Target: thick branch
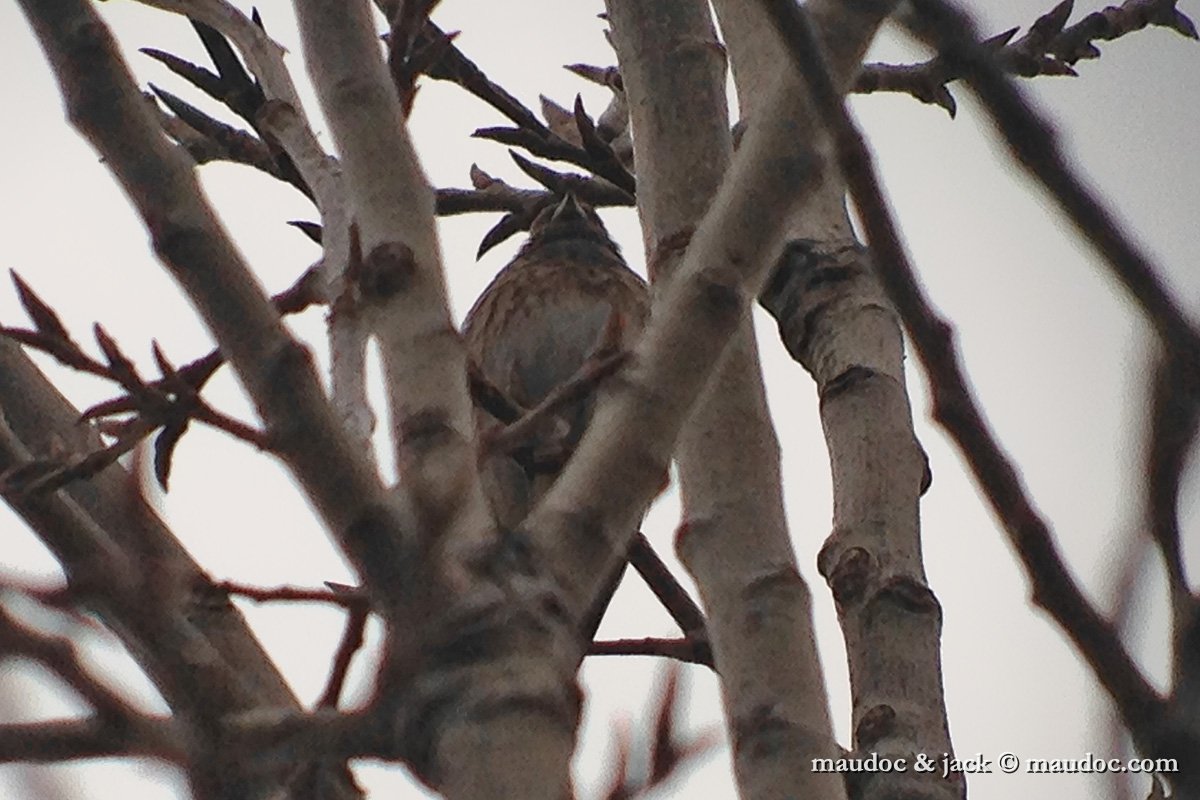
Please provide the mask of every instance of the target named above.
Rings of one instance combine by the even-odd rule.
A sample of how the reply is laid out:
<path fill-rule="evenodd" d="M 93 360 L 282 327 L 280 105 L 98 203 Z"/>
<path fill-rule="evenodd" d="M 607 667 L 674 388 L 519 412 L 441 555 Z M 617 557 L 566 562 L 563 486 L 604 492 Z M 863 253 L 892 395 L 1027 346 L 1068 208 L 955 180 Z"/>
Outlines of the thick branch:
<path fill-rule="evenodd" d="M 726 177 L 691 242 L 676 279 L 666 287 L 628 369 L 614 379 L 613 392 L 603 398 L 573 460 L 525 525 L 547 551 L 568 598 L 571 615 L 581 617 L 592 597 L 599 594 L 601 578 L 615 568 L 668 463 L 684 419 L 716 367 L 717 356 L 749 310 L 749 300 L 757 294 L 771 260 L 781 245 L 782 225 L 794 208 L 810 198 L 826 164 L 821 140 L 807 112 L 808 99 L 797 78 L 789 76 L 774 87 L 768 112 L 748 131 Z M 848 46 L 839 52 L 838 73 L 848 77 L 857 64 L 874 28 L 887 9 L 880 8 L 853 18 L 854 23 L 838 29 Z"/>
<path fill-rule="evenodd" d="M 470 548 L 495 541 L 495 525 L 481 489 L 476 463 L 474 417 L 468 391 L 466 353 L 450 317 L 434 223 L 434 195 L 420 170 L 406 130 L 400 103 L 380 57 L 365 1 L 296 0 L 309 67 L 340 154 L 361 237 L 361 261 L 352 247 L 351 265 L 383 354 L 401 489 L 412 500 L 425 535 L 423 554 Z M 405 689 L 403 710 L 410 713 L 417 768 L 451 800 L 505 796 L 558 800 L 569 784 L 568 768 L 578 710 L 571 701 L 575 687 L 558 643 L 569 631 L 564 625 L 535 624 L 517 589 L 527 582 L 523 573 L 505 571 L 494 586 L 496 568 L 452 563 L 449 578 L 425 563 L 392 593 L 405 598 L 404 612 L 421 615 L 422 626 L 410 617 L 392 622 L 381 696 L 385 704 L 400 699 L 395 689 Z M 476 626 L 487 628 L 497 649 L 475 642 Z"/>
<path fill-rule="evenodd" d="M 934 416 L 956 440 L 1033 581 L 1034 598 L 1067 632 L 1114 700 L 1141 749 L 1158 755 L 1168 743 L 1163 739 L 1164 705 L 1127 653 L 1116 632 L 1090 604 L 1068 572 L 1047 525 L 1032 504 L 1014 465 L 1001 449 L 973 397 L 958 359 L 950 326 L 935 314 L 918 284 L 881 191 L 869 151 L 853 123 L 834 84 L 813 68 L 813 34 L 795 15 L 786 24 L 790 55 L 808 78 L 818 110 L 834 135 L 840 162 L 886 288 L 901 315 L 929 377 L 934 401 Z M 941 25 L 964 25 L 965 21 L 938 4 Z M 932 9 L 932 0 L 918 0 L 923 8 Z M 1046 154 L 1039 150 L 1036 162 L 1045 164 Z M 1002 75 L 997 80 L 1010 89 Z M 1022 113 L 1008 123 L 1026 118 Z"/>
<path fill-rule="evenodd" d="M 434 219 L 434 194 L 421 171 L 407 133 L 399 101 L 381 57 L 365 1 L 348 4 L 310 0 L 296 4 L 309 67 L 338 148 L 361 239 L 363 259 L 359 283 L 374 332 L 382 347 L 399 473 L 418 505 L 428 510 L 430 524 L 441 514 L 451 513 L 457 522 L 473 527 L 472 536 L 488 527 L 486 508 L 474 469 L 474 421 L 466 380 L 466 356 L 450 316 Z"/>
<path fill-rule="evenodd" d="M 198 675 L 199 682 L 232 689 L 228 696 L 210 694 L 206 701 L 219 710 L 227 702 L 229 711 L 246 710 L 261 701 L 273 706 L 295 705 L 295 700 L 233 607 L 212 603 L 211 598 L 222 594 L 192 560 L 160 519 L 151 511 L 136 488 L 136 480 L 117 464 L 80 483 L 48 496 L 15 496 L 9 501 L 59 559 L 79 600 L 94 605 L 149 671 L 171 703 L 170 686 L 185 675 Z M 0 341 L 0 410 L 5 424 L 0 427 L 0 473 L 18 466 L 27 458 L 65 445 L 85 451 L 95 447 L 99 437 L 87 426 L 78 425 L 79 414 L 16 346 Z M 175 635 L 149 639 L 139 628 L 136 608 L 108 607 L 104 587 L 141 579 L 130 564 L 135 560 L 160 578 L 162 614 L 188 620 Z M 156 675 L 154 664 L 164 665 L 176 661 L 180 673 L 173 678 Z M 200 603 L 211 611 L 200 614 Z"/>
<path fill-rule="evenodd" d="M 207 726 L 224 717 L 263 708 L 299 710 L 299 704 L 239 614 L 144 501 L 133 477 L 117 464 L 86 480 L 49 495 L 11 497 L 8 501 L 59 560 L 68 578 L 70 599 L 95 612 L 113 630 L 145 670 L 174 712 L 184 720 L 202 720 Z M 79 414 L 14 344 L 0 340 L 0 473 L 64 446 L 86 453 L 98 446 L 98 438 L 89 426 L 78 424 Z M 265 784 L 283 786 L 289 771 L 259 775 Z M 347 781 L 328 798 L 348 799 L 359 795 Z"/>
<path fill-rule="evenodd" d="M 749 722 L 758 708 L 776 709 L 769 724 L 795 732 L 791 747 L 769 748 L 735 745 L 735 771 L 743 798 L 779 797 L 795 792 L 834 797 L 843 790 L 839 777 L 812 772 L 811 759 L 837 755 L 815 642 L 808 594 L 795 563 L 783 510 L 778 441 L 768 413 L 751 317 L 744 315 L 713 378 L 682 433 L 676 450 L 685 520 L 676 543 L 710 610 L 709 634 L 720 673 L 729 725 L 743 744 L 766 729 Z M 685 1 L 660 4 L 652 15 L 641 4 L 610 0 L 608 10 L 631 112 L 640 208 L 652 275 L 660 291 L 675 278 L 677 267 L 723 176 L 732 154 L 726 109 L 723 54 L 716 42 L 707 4 Z M 761 583 L 761 577 L 780 568 L 795 579 Z M 731 46 L 763 46 L 760 42 L 731 42 Z M 618 643 L 606 643 L 609 652 L 618 651 Z M 746 627 L 748 616 L 762 623 Z"/>

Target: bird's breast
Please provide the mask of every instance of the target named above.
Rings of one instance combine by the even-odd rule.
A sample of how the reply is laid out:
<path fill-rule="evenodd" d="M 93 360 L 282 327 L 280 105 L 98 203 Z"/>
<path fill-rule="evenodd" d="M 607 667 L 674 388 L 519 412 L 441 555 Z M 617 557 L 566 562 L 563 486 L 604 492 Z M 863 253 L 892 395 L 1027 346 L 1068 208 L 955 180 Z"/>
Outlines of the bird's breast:
<path fill-rule="evenodd" d="M 647 305 L 646 285 L 624 265 L 607 265 L 586 269 L 540 259 L 536 262 L 514 263 L 498 276 L 469 316 L 465 332 L 472 355 L 488 380 L 526 408 L 538 402 L 557 386 L 571 379 L 601 344 L 611 317 L 619 337 L 618 346 L 630 346 L 644 325 Z"/>

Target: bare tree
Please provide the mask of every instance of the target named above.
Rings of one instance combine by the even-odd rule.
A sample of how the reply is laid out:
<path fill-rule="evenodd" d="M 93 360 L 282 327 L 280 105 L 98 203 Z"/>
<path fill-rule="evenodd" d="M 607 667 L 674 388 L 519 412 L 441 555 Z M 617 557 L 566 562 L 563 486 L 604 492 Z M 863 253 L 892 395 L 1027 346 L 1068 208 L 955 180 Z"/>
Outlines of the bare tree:
<path fill-rule="evenodd" d="M 444 797 L 569 797 L 581 699 L 577 675 L 585 655 L 642 654 L 707 666 L 718 675 L 739 794 L 746 798 L 964 798 L 972 761 L 954 758 L 941 663 L 942 607 L 924 574 L 919 503 L 933 476 L 916 431 L 904 367 L 905 334 L 928 377 L 933 410 L 1010 540 L 1040 605 L 1087 664 L 1119 715 L 1144 771 L 1159 775 L 1177 797 L 1200 797 L 1195 594 L 1187 578 L 1178 503 L 1196 431 L 1200 333 L 1147 256 L 1069 164 L 1049 123 L 1023 98 L 1015 79 L 1070 74 L 1104 42 L 1156 25 L 1196 39 L 1192 21 L 1166 0 L 1132 0 L 1072 22 L 1069 0 L 1020 29 L 985 38 L 961 12 L 940 0 L 809 1 L 605 3 L 616 66 L 573 65 L 572 72 L 609 90 L 604 112 L 543 100 L 540 117 L 498 84 L 429 18 L 436 2 L 296 0 L 302 57 L 333 142 L 326 151 L 267 22 L 222 0 L 142 0 L 191 19 L 212 64 L 146 49 L 196 96 L 138 87 L 108 29 L 87 0 L 20 0 L 60 84 L 70 122 L 99 153 L 148 230 L 155 255 L 194 306 L 218 348 L 177 365 L 155 344 L 153 379 L 97 324 L 95 348 L 78 344 L 48 297 L 16 278 L 28 325 L 6 321 L 0 346 L 0 489 L 62 567 L 63 587 L 0 586 L 0 658 L 34 660 L 89 706 L 84 717 L 0 724 L 0 761 L 54 763 L 101 757 L 152 757 L 177 767 L 194 797 L 357 797 L 350 759 L 396 761 Z M 898 233 L 869 150 L 846 106 L 848 93 L 897 92 L 955 113 L 960 83 L 970 90 L 1019 164 L 1042 188 L 1142 314 L 1154 333 L 1144 474 L 1136 509 L 1164 565 L 1170 595 L 1172 674 L 1165 692 L 1144 675 L 1121 627 L 1082 590 L 965 378 L 950 324 L 933 310 Z M 615 317 L 578 373 L 528 408 L 470 359 L 451 314 L 436 217 L 501 211 L 481 253 L 576 200 L 595 207 L 636 206 L 653 294 L 649 322 L 630 348 Z M 235 437 L 286 467 L 360 585 L 266 588 L 219 580 L 182 547 L 121 458 L 148 441 L 154 477 L 165 489 L 185 433 L 203 424 Z M 779 440 L 768 406 L 752 313 L 758 302 L 773 316 L 788 352 L 815 380 L 833 480 L 833 529 L 818 558 L 844 637 L 853 710 L 850 740 L 838 744 L 817 649 L 811 594 L 798 566 L 784 509 Z M 320 220 L 296 225 L 321 246 L 320 261 L 270 297 L 203 195 L 195 165 L 230 161 L 270 174 L 312 202 Z M 520 187 L 472 166 L 470 188 L 433 188 L 419 164 L 408 122 L 428 81 L 452 82 L 508 119 L 476 135 L 506 145 L 534 188 Z M 315 707 L 301 703 L 230 599 L 319 602 L 343 610 L 346 628 Z M 658 788 L 706 744 L 678 727 L 680 689 L 672 676 L 651 713 L 641 771 L 628 741 L 620 746 L 607 798 L 635 797 Z M 628 560 L 681 629 L 678 638 L 592 640 L 593 622 Z M 504 520 L 480 463 L 531 449 L 558 453 L 557 478 L 523 520 Z M 76 632 L 93 617 L 116 635 L 165 702 L 167 714 L 146 713 L 88 663 Z M 637 531 L 674 460 L 683 512 L 674 543 L 696 600 Z M 112 384 L 117 394 L 80 411 L 31 360 L 29 350 Z M 900 26 L 935 55 L 921 64 L 862 64 L 884 23 Z M 384 633 L 368 699 L 355 708 L 342 695 L 370 617 Z M 315 305 L 327 309 L 328 376 L 283 320 Z M 206 389 L 226 363 L 249 399 L 257 425 L 218 408 Z M 551 431 L 586 396 L 592 411 L 582 439 L 567 446 Z M 367 380 L 372 342 L 380 354 L 382 412 Z M 374 430 L 377 416 L 387 418 L 385 464 L 377 464 Z M 738 94 L 738 124 L 731 125 L 725 86 L 728 67 Z"/>

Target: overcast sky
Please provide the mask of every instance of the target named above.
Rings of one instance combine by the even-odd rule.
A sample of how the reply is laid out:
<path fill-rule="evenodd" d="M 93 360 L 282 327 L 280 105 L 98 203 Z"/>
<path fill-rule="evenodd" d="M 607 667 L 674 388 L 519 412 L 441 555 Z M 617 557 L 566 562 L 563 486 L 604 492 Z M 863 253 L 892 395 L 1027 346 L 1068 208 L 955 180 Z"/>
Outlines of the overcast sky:
<path fill-rule="evenodd" d="M 1080 581 L 1105 609 L 1137 528 L 1147 329 L 1096 258 L 1036 187 L 1013 166 L 966 92 L 958 89 L 958 119 L 906 97 L 875 95 L 854 100 L 915 262 L 934 302 L 956 325 L 971 381 Z M 149 341 L 155 338 L 177 364 L 208 351 L 209 341 L 187 302 L 150 255 L 144 230 L 90 148 L 66 125 L 56 87 L 15 3 L 0 4 L 0 99 L 8 113 L 0 129 L 0 218 L 5 240 L 1 268 L 19 270 L 83 342 L 97 320 L 150 372 Z M 918 433 L 932 461 L 934 485 L 921 504 L 926 570 L 945 611 L 943 658 L 952 736 L 959 755 L 1014 753 L 1024 758 L 1112 757 L 1108 703 L 1055 626 L 1030 606 L 1026 581 L 953 449 L 929 421 L 922 371 L 909 362 Z M 1194 313 L 1200 296 L 1200 163 L 1196 143 L 1200 46 L 1168 30 L 1154 29 L 1102 46 L 1103 59 L 1079 65 L 1080 78 L 1042 78 L 1024 85 L 1037 106 L 1056 118 L 1068 153 Z M 221 435 L 198 429 L 182 443 L 162 512 L 194 556 L 214 577 L 268 586 L 354 579 L 276 463 Z M 604 95 L 558 67 L 569 62 L 613 63 L 595 15 L 601 3 L 445 1 L 434 18 L 446 29 L 462 29 L 457 44 L 492 76 L 532 107 L 542 92 L 566 106 L 581 90 L 591 110 L 603 108 Z M 770 323 L 759 331 L 771 399 L 784 451 L 789 519 L 801 572 L 810 581 L 834 719 L 841 742 L 849 743 L 849 694 L 841 637 L 828 589 L 815 571 L 816 554 L 829 531 L 831 508 L 828 469 L 812 381 L 784 352 Z M 300 195 L 245 168 L 215 164 L 200 171 L 210 197 L 266 288 L 278 292 L 317 258 L 318 250 L 283 222 L 316 217 Z M 525 183 L 502 148 L 468 138 L 475 127 L 502 123 L 497 114 L 453 86 L 424 82 L 411 125 L 428 175 L 439 186 L 467 186 L 470 163 L 517 183 Z M 246 613 L 300 696 L 309 702 L 319 695 L 340 630 L 340 615 L 319 607 L 245 607 Z M 589 706 L 578 775 L 585 797 L 597 787 L 614 721 L 637 716 L 651 693 L 657 667 L 643 658 L 587 663 Z M 170 771 L 151 764 L 108 762 L 50 771 L 0 767 L 0 798 L 37 796 L 58 783 L 87 783 L 87 796 L 175 797 L 180 784 Z M 121 0 L 102 4 L 137 74 L 202 105 L 195 92 L 135 50 L 149 45 L 202 61 L 203 51 L 183 19 Z M 515 239 L 476 263 L 473 253 L 495 216 L 445 221 L 442 240 L 457 317 L 516 249 Z M 1016 774 L 969 779 L 973 800 L 1026 797 L 1107 797 L 1106 779 Z M 0 509 L 0 581 L 52 585 L 60 576 L 53 560 L 6 508 Z M 1159 686 L 1166 679 L 1165 608 L 1156 561 L 1133 613 L 1136 655 Z M 0 663 L 0 709 L 22 702 L 30 720 L 74 710 L 35 669 Z M 636 587 L 625 586 L 601 632 L 609 637 L 670 634 L 671 624 Z M 680 797 L 733 798 L 728 749 L 723 747 L 674 785 Z M 988 34 L 1029 23 L 1050 6 L 1015 0 L 1004 4 L 973 2 Z M 714 681 L 703 669 L 693 669 L 688 717 L 697 730 L 719 719 Z M 89 633 L 99 670 L 110 668 L 153 708 L 160 704 L 101 633 Z M 267 29 L 291 50 L 290 64 L 307 91 L 296 33 L 286 3 L 263 3 Z M 635 216 L 629 211 L 604 213 L 635 269 L 644 264 Z M 667 555 L 678 512 L 672 491 L 652 513 L 645 530 Z M 399 768 L 367 767 L 360 776 L 380 796 L 422 797 L 418 789 L 384 793 L 406 783 Z M 80 407 L 112 395 L 105 384 L 56 371 L 56 378 Z M 227 370 L 209 389 L 214 403 L 249 420 L 251 413 Z M 1189 561 L 1196 563 L 1197 485 L 1194 464 L 1182 502 Z M 918 52 L 894 36 L 884 36 L 872 59 L 913 59 Z M 321 313 L 312 311 L 293 322 L 296 332 L 321 347 Z M 25 323 L 12 290 L 0 284 L 0 321 Z M 1073 20 L 1101 4 L 1080 2 Z M 1190 0 L 1180 8 L 1197 16 L 1200 6 Z"/>

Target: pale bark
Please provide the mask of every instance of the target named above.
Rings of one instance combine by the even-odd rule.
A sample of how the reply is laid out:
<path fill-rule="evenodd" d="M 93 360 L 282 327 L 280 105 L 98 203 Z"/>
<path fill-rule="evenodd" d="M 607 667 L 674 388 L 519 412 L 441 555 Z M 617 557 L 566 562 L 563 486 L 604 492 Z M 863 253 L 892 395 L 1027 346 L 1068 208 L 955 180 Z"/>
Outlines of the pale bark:
<path fill-rule="evenodd" d="M 925 579 L 920 550 L 919 501 L 927 466 L 915 437 L 903 368 L 903 340 L 898 319 L 852 230 L 844 202 L 844 182 L 832 171 L 819 190 L 815 211 L 789 220 L 790 241 L 762 301 L 777 318 L 789 351 L 816 379 L 833 480 L 835 518 L 817 565 L 833 592 L 846 645 L 851 682 L 854 751 L 912 758 L 915 753 L 953 753 L 947 726 L 940 660 L 941 610 Z M 761 10 L 718 0 L 715 5 L 729 44 L 741 111 L 750 124 L 764 111 L 758 101 L 779 64 L 790 64 L 770 23 Z M 922 797 L 952 797 L 965 791 L 960 777 L 946 785 L 935 775 L 911 772 L 856 774 L 854 792 L 857 797 L 885 797 L 903 791 Z"/>
<path fill-rule="evenodd" d="M 388 493 L 334 416 L 303 348 L 288 338 L 275 312 L 204 203 L 189 164 L 162 136 L 101 23 L 84 3 L 65 0 L 24 6 L 60 78 L 72 120 L 94 143 L 149 225 L 158 254 L 196 304 L 268 425 L 273 442 L 364 580 L 367 592 L 387 623 L 390 646 L 381 681 L 380 710 L 403 714 L 385 727 L 384 740 L 402 736 L 403 754 L 451 798 L 493 797 L 498 787 L 511 796 L 559 800 L 566 790 L 578 708 L 574 649 L 563 644 L 573 627 L 561 616 L 544 625 L 545 600 L 503 552 L 480 554 L 501 560 L 490 580 L 475 580 L 493 564 L 468 562 L 458 576 L 468 582 L 445 584 L 432 564 L 434 553 L 417 543 L 418 524 L 455 523 L 468 537 L 491 530 L 475 473 L 464 361 L 443 300 L 411 318 L 383 319 L 380 333 L 385 350 L 415 330 L 415 350 L 394 354 L 419 402 L 443 403 L 445 411 L 416 404 L 406 395 L 400 419 L 401 493 Z M 391 133 L 386 128 L 338 137 L 346 147 L 346 181 L 356 199 L 363 240 L 371 247 L 362 266 L 382 313 L 396 290 L 423 283 L 441 296 L 441 276 L 415 274 L 411 268 L 440 269 L 432 232 L 432 193 L 416 184 L 382 186 L 354 152 L 359 147 L 386 161 Z M 417 350 L 448 344 L 458 352 L 456 372 L 448 383 L 421 379 L 411 365 L 440 367 Z M 405 189 L 427 208 L 427 228 L 390 239 L 408 206 L 394 196 Z M 339 4 L 333 22 L 320 33 L 335 33 L 343 10 Z M 440 589 L 447 614 L 430 605 Z M 408 177 L 417 182 L 415 162 L 408 163 Z"/>
<path fill-rule="evenodd" d="M 383 358 L 398 471 L 405 491 L 411 495 L 431 533 L 437 532 L 438 517 L 453 508 L 454 524 L 464 528 L 468 537 L 484 535 L 491 526 L 474 464 L 474 418 L 466 380 L 466 355 L 450 316 L 434 219 L 434 194 L 420 168 L 409 139 L 395 89 L 387 73 L 366 2 L 347 3 L 299 0 L 296 5 L 309 68 L 338 150 L 362 245 L 363 261 L 359 284 Z"/>
<path fill-rule="evenodd" d="M 855 748 L 858 754 L 880 752 L 911 758 L 918 753 L 952 753 L 947 729 L 940 663 L 940 608 L 926 584 L 920 557 L 918 503 L 926 465 L 912 430 L 911 411 L 904 386 L 903 343 L 896 317 L 853 237 L 843 201 L 842 180 L 832 172 L 822 188 L 816 213 L 792 219 L 792 241 L 763 300 L 779 319 L 790 351 L 817 379 L 822 420 L 830 453 L 834 493 L 834 529 L 817 564 L 833 590 L 846 641 L 852 691 Z M 850 787 L 854 797 L 953 796 L 964 792 L 960 775 L 948 783 L 910 771 L 905 774 L 856 773 Z M 738 49 L 732 49 L 739 90 L 753 125 L 754 105 L 769 57 L 788 63 L 782 52 L 753 51 L 760 59 L 738 62 Z M 723 17 L 731 39 L 747 38 L 759 44 L 769 24 L 730 13 Z"/>
<path fill-rule="evenodd" d="M 708 613 L 708 632 L 719 673 L 738 784 L 742 798 L 781 798 L 799 794 L 834 798 L 844 793 L 840 775 L 812 771 L 812 759 L 837 755 L 813 630 L 808 590 L 796 567 L 783 510 L 778 441 L 768 414 L 751 317 L 742 319 L 714 377 L 681 434 L 677 449 L 684 520 L 677 545 L 699 588 Z M 623 79 L 631 104 L 640 211 L 653 276 L 659 289 L 668 282 L 730 161 L 731 149 L 724 86 L 724 59 L 705 3 L 686 1 L 660 5 L 650 14 L 638 3 L 610 0 L 608 6 Z"/>
<path fill-rule="evenodd" d="M 686 412 L 704 386 L 727 339 L 746 316 L 780 241 L 780 226 L 794 203 L 816 184 L 827 161 L 813 145 L 820 140 L 804 108 L 807 99 L 797 78 L 788 74 L 775 90 L 775 110 L 750 131 L 739 155 L 698 230 L 679 273 L 656 303 L 651 326 L 633 354 L 630 367 L 612 382 L 577 453 L 547 497 L 522 526 L 544 554 L 567 620 L 579 621 L 619 561 L 667 465 Z M 473 728 L 468 722 L 482 707 L 466 693 L 455 698 L 465 704 L 464 721 L 438 733 L 439 759 L 459 752 L 469 763 L 457 760 L 451 773 L 436 772 L 439 787 L 449 796 L 473 797 L 498 781 L 510 792 L 519 784 L 533 797 L 564 786 L 553 782 L 571 749 L 570 731 L 561 726 L 561 683 L 545 682 L 538 693 L 537 675 L 550 677 L 554 665 L 564 667 L 552 627 L 537 632 L 526 627 L 519 604 L 510 611 L 510 619 L 491 618 L 480 623 L 499 638 L 516 637 L 534 673 L 521 675 L 527 693 L 517 698 L 513 679 L 491 684 L 503 702 Z M 545 759 L 536 763 L 548 780 L 537 786 L 528 768 L 520 775 L 504 769 L 504 759 L 515 763 L 518 753 Z M 518 729 L 540 746 L 518 751 L 503 746 Z M 865 34 L 845 56 L 844 73 L 857 62 L 868 38 Z M 536 705 L 545 711 L 543 725 L 531 714 L 522 727 L 520 712 Z M 582 643 L 576 643 L 575 659 L 582 655 Z"/>
<path fill-rule="evenodd" d="M 434 220 L 434 196 L 417 163 L 394 88 L 384 66 L 365 4 L 301 0 L 297 5 L 309 68 L 330 122 L 345 174 L 364 253 L 360 283 L 368 316 L 383 353 L 400 487 L 415 505 L 423 536 L 448 541 L 457 557 L 497 557 L 470 555 L 470 547 L 499 546 L 475 465 L 474 417 L 467 388 L 466 354 L 450 317 Z M 537 592 L 502 570 L 493 580 L 483 576 L 483 563 L 454 563 L 448 579 L 428 570 L 421 606 L 429 616 L 423 627 L 391 632 L 394 646 L 408 650 L 393 656 L 410 669 L 404 702 L 409 746 L 426 778 L 453 800 L 505 796 L 558 800 L 569 788 L 568 770 L 578 712 L 572 662 L 563 643 L 569 630 L 561 619 L 542 626 Z M 455 652 L 479 650 L 476 626 L 483 626 L 494 645 L 465 660 Z M 450 611 L 439 615 L 431 604 L 437 594 Z M 442 545 L 432 542 L 425 546 L 434 558 Z"/>
<path fill-rule="evenodd" d="M 268 36 L 255 22 L 224 0 L 138 0 L 143 4 L 182 14 L 206 24 L 225 35 L 233 43 L 259 83 L 267 100 L 255 123 L 287 153 L 311 191 L 322 218 L 322 300 L 334 307 L 329 327 L 331 400 L 349 435 L 363 454 L 373 456 L 371 435 L 376 421 L 365 392 L 367 323 L 351 301 L 335 305 L 335 301 L 352 296 L 345 283 L 348 260 L 350 211 L 338 162 L 323 150 L 306 116 L 301 100 L 283 59 L 284 48 Z"/>
<path fill-rule="evenodd" d="M 850 654 L 856 749 L 888 753 L 949 752 L 937 654 L 940 611 L 921 570 L 917 505 L 925 464 L 912 433 L 897 320 L 852 236 L 820 119 L 755 6 L 718 1 L 750 130 L 731 166 L 719 51 L 704 4 L 690 0 L 646 4 L 609 0 L 636 131 L 640 210 L 657 291 L 653 322 L 625 372 L 610 383 L 590 432 L 561 480 L 520 531 L 495 532 L 480 494 L 463 352 L 449 319 L 433 217 L 434 195 L 420 172 L 363 3 L 299 0 L 309 58 L 346 171 L 318 147 L 274 42 L 223 0 L 144 0 L 201 19 L 233 39 L 270 98 L 260 120 L 314 190 L 325 228 L 326 299 L 345 301 L 332 317 L 333 404 L 203 201 L 189 167 L 166 142 L 94 15 L 78 0 L 22 0 L 61 78 L 72 119 L 103 155 L 146 220 L 157 251 L 199 308 L 248 390 L 280 451 L 351 560 L 388 624 L 391 645 L 377 704 L 363 714 L 303 714 L 233 609 L 142 502 L 118 467 L 52 495 L 10 498 L 64 565 L 73 590 L 86 597 L 142 663 L 172 706 L 172 719 L 142 718 L 124 752 L 157 755 L 183 764 L 201 798 L 286 792 L 289 757 L 297 751 L 402 757 L 449 798 L 519 797 L 558 800 L 569 791 L 568 767 L 578 718 L 576 622 L 618 562 L 674 451 L 678 453 L 686 517 L 679 547 L 703 594 L 735 743 L 738 780 L 745 798 L 841 795 L 838 776 L 811 774 L 810 758 L 832 754 L 832 734 L 812 634 L 808 592 L 795 567 L 779 497 L 778 444 L 767 416 L 748 311 L 785 240 L 793 243 L 768 296 L 791 351 L 817 379 L 836 492 L 834 530 L 819 561 L 835 595 Z M 72 411 L 15 349 L 0 342 L 0 472 L 47 452 L 73 421 Z M 891 4 L 813 2 L 839 92 L 849 86 L 868 40 Z M 381 485 L 371 459 L 362 354 L 370 332 L 383 343 L 400 483 L 391 492 Z M 111 720 L 100 714 L 74 723 L 27 730 L 47 747 L 100 755 Z M 962 786 L 883 776 L 856 785 L 855 796 L 944 798 Z M 4 726 L 0 750 L 19 744 L 20 726 Z M 452 547 L 450 570 L 433 563 L 443 542 Z M 327 796 L 353 796 L 344 784 Z"/>
<path fill-rule="evenodd" d="M 828 165 L 829 142 L 819 137 L 800 78 L 786 70 L 771 92 L 767 112 L 748 131 L 721 186 L 691 242 L 677 276 L 656 301 L 651 322 L 626 369 L 600 404 L 578 451 L 542 504 L 531 515 L 526 525 L 551 555 L 572 614 L 581 614 L 601 588 L 602 576 L 610 573 L 596 565 L 617 563 L 667 464 L 686 415 L 708 381 L 729 338 L 749 312 L 749 300 L 757 295 L 772 259 L 782 245 L 782 226 L 796 208 L 805 208 Z M 855 70 L 885 8 L 851 11 L 824 7 L 823 19 L 839 23 L 830 39 L 833 68 L 843 86 Z"/>

